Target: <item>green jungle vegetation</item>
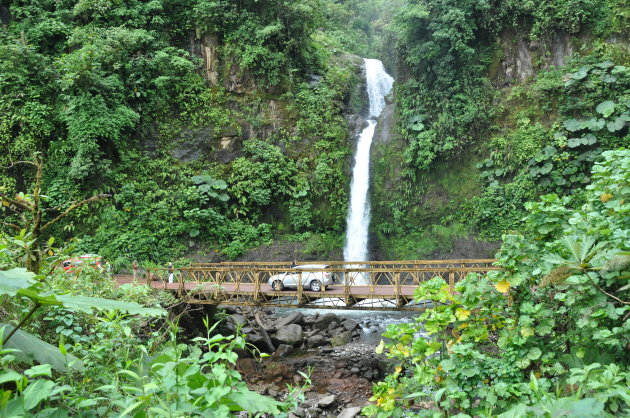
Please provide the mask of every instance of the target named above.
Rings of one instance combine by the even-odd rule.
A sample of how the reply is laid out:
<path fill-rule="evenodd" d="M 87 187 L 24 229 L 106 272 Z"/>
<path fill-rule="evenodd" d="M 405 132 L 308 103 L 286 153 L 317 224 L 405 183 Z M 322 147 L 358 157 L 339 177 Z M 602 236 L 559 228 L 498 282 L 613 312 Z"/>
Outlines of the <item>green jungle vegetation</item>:
<path fill-rule="evenodd" d="M 470 237 L 501 243 L 497 256 L 503 271 L 467 277 L 452 295 L 443 279 L 435 278 L 418 287 L 415 298 L 436 304 L 410 324 L 391 326 L 378 350 L 392 360 L 392 373 L 374 385 L 373 403 L 363 413 L 374 416 L 624 416 L 630 414 L 630 161 L 629 140 L 630 104 L 629 11 L 624 0 L 477 1 L 445 0 L 193 0 L 104 0 L 14 1 L 0 3 L 0 224 L 0 416 L 116 416 L 229 415 L 235 411 L 286 416 L 302 398 L 305 387 L 290 388 L 286 403 L 250 392 L 234 367 L 239 351 L 247 348 L 242 335 L 222 336 L 215 331 L 216 318 L 205 319 L 206 335 L 187 341 L 177 326 L 178 300 L 143 286 L 118 286 L 96 269 L 68 277 L 58 266 L 73 253 L 98 252 L 120 270 L 135 260 L 148 267 L 198 252 L 236 259 L 249 249 L 281 241 L 301 242 L 306 256 L 324 256 L 342 246 L 352 145 L 346 115 L 362 110 L 360 56 L 381 58 L 397 77 L 395 131 L 388 142 L 375 145 L 372 230 L 380 256 L 410 259 L 449 249 L 457 238 Z M 508 79 L 505 63 L 525 46 L 531 56 L 531 72 Z M 569 50 L 557 66 L 558 39 L 568 39 Z"/>
<path fill-rule="evenodd" d="M 65 203 L 108 194 L 101 202 L 74 211 L 46 232 L 46 236 L 76 243 L 77 251 L 98 252 L 119 268 L 128 267 L 134 259 L 142 263 L 165 263 L 192 252 L 219 253 L 225 258 L 236 258 L 249 248 L 269 243 L 276 237 L 305 242 L 316 252 L 340 247 L 345 221 L 351 144 L 344 112 L 354 106 L 363 106 L 361 92 L 350 104 L 351 92 L 360 87 L 361 76 L 356 57 L 348 54 L 347 49 L 366 54 L 369 47 L 379 48 L 380 36 L 370 23 L 387 2 L 355 0 L 346 2 L 307 0 L 193 1 L 37 1 L 12 1 L 3 6 L 3 23 L 0 32 L 0 168 L 0 194 L 8 199 L 2 209 L 7 233 L 18 233 L 19 211 L 28 201 L 36 175 L 30 164 L 12 164 L 17 161 L 34 161 L 36 151 L 43 158 L 42 190 L 48 218 L 63 213 Z M 210 150 L 197 158 L 174 158 L 185 148 Z M 208 60 L 216 82 L 204 79 Z"/>
<path fill-rule="evenodd" d="M 627 4 L 617 1 L 483 2 L 427 1 L 409 1 L 392 22 L 401 68 L 396 91 L 397 129 L 402 139 L 378 146 L 375 152 L 375 179 L 384 179 L 375 185 L 373 230 L 384 258 L 413 259 L 436 250 L 448 250 L 454 240 L 469 235 L 483 240 L 500 241 L 503 233 L 523 228 L 527 215 L 524 204 L 544 194 L 570 195 L 589 183 L 591 167 L 602 151 L 628 145 L 628 90 L 629 86 L 628 19 Z M 531 56 L 531 75 L 506 82 L 501 63 L 516 60 L 518 45 L 532 45 L 525 52 Z M 562 35 L 569 39 L 567 47 L 573 50 L 559 69 L 553 64 Z M 425 250 L 418 254 L 418 244 Z"/>

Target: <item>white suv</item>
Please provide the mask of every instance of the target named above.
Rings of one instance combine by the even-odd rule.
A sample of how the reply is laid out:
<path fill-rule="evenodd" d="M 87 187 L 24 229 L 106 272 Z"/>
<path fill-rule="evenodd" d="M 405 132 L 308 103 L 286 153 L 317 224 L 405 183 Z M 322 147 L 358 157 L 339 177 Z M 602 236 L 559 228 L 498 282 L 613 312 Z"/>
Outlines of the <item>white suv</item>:
<path fill-rule="evenodd" d="M 329 271 L 324 271 L 320 272 L 314 271 L 302 271 L 305 270 L 326 269 L 332 267 L 328 265 L 316 264 L 307 264 L 293 267 L 290 272 L 282 273 L 271 276 L 268 282 L 274 290 L 279 291 L 285 288 L 297 288 L 301 273 L 301 281 L 304 288 L 317 292 L 321 291 L 323 286 L 334 284 L 336 278 L 335 274 Z"/>

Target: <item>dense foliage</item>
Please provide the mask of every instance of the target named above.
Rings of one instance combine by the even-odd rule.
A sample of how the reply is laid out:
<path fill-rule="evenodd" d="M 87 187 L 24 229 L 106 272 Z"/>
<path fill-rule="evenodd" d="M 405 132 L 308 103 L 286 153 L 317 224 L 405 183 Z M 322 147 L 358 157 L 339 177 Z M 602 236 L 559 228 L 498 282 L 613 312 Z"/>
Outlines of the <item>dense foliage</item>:
<path fill-rule="evenodd" d="M 503 1 L 492 2 L 428 0 L 411 1 L 398 15 L 396 24 L 400 37 L 398 41 L 403 59 L 412 76 L 402 84 L 399 93 L 402 133 L 408 139 L 407 162 L 420 169 L 426 169 L 437 156 L 457 151 L 475 141 L 492 114 L 491 104 L 492 96 L 487 70 L 491 61 L 497 35 L 519 26 L 525 31 L 529 29 L 529 36 L 535 39 L 548 37 L 560 30 L 575 34 L 586 27 L 592 28 L 595 34 L 610 33 L 614 16 L 613 9 L 623 7 L 619 2 L 569 2 L 562 0 L 544 3 Z"/>
<path fill-rule="evenodd" d="M 595 158 L 603 151 L 626 144 L 628 140 L 628 66 L 630 62 L 627 46 L 628 15 L 622 1 L 559 1 L 546 2 L 413 0 L 398 11 L 391 27 L 396 34 L 402 69 L 396 93 L 400 142 L 377 146 L 377 154 L 385 163 L 376 166 L 376 178 L 382 178 L 382 185 L 377 185 L 373 231 L 386 258 L 419 258 L 441 251 L 434 238 L 436 225 L 454 231 L 464 224 L 461 237 L 471 236 L 498 241 L 502 234 L 520 227 L 525 214 L 523 203 L 545 193 L 569 194 L 589 182 L 588 174 Z M 445 237 L 438 240 L 448 250 L 459 237 Z M 419 251 L 410 250 L 417 242 L 421 243 Z M 393 160 L 402 167 L 392 170 Z"/>
<path fill-rule="evenodd" d="M 32 159 L 34 152 L 41 151 L 45 165 L 42 189 L 48 208 L 106 193 L 114 198 L 94 208 L 75 211 L 41 238 L 84 238 L 79 249 L 100 252 L 121 267 L 135 259 L 160 263 L 199 250 L 236 257 L 250 247 L 270 242 L 273 236 L 325 241 L 343 231 L 347 197 L 346 166 L 350 152 L 347 124 L 342 113 L 350 106 L 361 107 L 362 103 L 347 103 L 355 85 L 360 83 L 358 65 L 343 50 L 367 52 L 368 44 L 382 38 L 375 35 L 363 38 L 386 5 L 384 1 L 204 1 L 94 2 L 13 1 L 2 7 L 5 20 L 0 28 L 0 186 L 7 198 L 32 191 L 33 170 L 11 162 Z M 20 223 L 17 214 L 4 204 L 2 213 L 12 223 Z M 196 148 L 204 149 L 191 158 L 180 156 Z M 43 215 L 48 221 L 59 213 L 53 210 Z M 348 30 L 337 27 L 346 22 Z M 362 11 L 355 19 L 354 9 Z"/>
<path fill-rule="evenodd" d="M 346 116 L 364 109 L 359 55 L 382 58 L 398 79 L 395 95 L 398 138 L 377 145 L 373 230 L 386 257 L 412 259 L 451 248 L 453 241 L 473 233 L 484 239 L 502 240 L 497 273 L 469 276 L 452 291 L 440 276 L 418 287 L 415 298 L 435 304 L 413 323 L 394 326 L 384 335 L 394 342 L 379 347 L 395 364 L 393 373 L 374 386 L 374 403 L 363 412 L 384 417 L 421 415 L 528 416 L 548 415 L 617 416 L 630 414 L 628 358 L 630 327 L 630 155 L 628 151 L 630 114 L 630 60 L 627 45 L 629 11 L 623 0 L 552 0 L 543 2 L 510 0 L 120 0 L 11 0 L 0 5 L 0 281 L 0 415 L 168 416 L 178 414 L 227 416 L 236 411 L 283 416 L 292 406 L 250 392 L 235 369 L 236 351 L 247 348 L 242 335 L 217 336 L 206 320 L 208 335 L 183 344 L 175 325 L 159 317 L 176 302 L 171 295 L 140 286 L 117 286 L 98 270 L 70 277 L 55 267 L 72 252 L 99 252 L 119 268 L 132 262 L 161 263 L 196 252 L 235 259 L 249 249 L 279 240 L 300 241 L 312 257 L 341 247 L 346 210 L 351 143 Z M 508 62 L 521 52 L 529 54 L 530 70 L 507 74 Z M 565 39 L 569 53 L 553 51 Z M 61 251 L 54 243 L 76 241 Z"/>
<path fill-rule="evenodd" d="M 460 412 L 478 416 L 621 416 L 630 412 L 630 375 L 627 370 L 630 323 L 630 199 L 630 151 L 605 151 L 592 169 L 592 181 L 583 193 L 563 198 L 551 193 L 527 205 L 529 214 L 523 234 L 505 235 L 498 263 L 503 269 L 484 276 L 473 274 L 457 284 L 453 294 L 444 279 L 437 276 L 416 289 L 415 300 L 430 300 L 436 305 L 417 318 L 415 323 L 391 326 L 385 335 L 393 340 L 384 351 L 399 364 L 395 372 L 374 387 L 376 405 L 366 408 L 366 412 L 383 416 L 402 416 L 409 407 L 419 415 L 432 415 L 433 410 L 451 415 Z M 423 412 L 417 408 L 421 405 L 429 406 Z"/>
<path fill-rule="evenodd" d="M 235 351 L 249 349 L 242 334 L 223 336 L 215 331 L 218 321 L 212 325 L 206 317 L 207 334 L 185 343 L 178 341 L 180 334 L 176 323 L 160 318 L 178 303 L 170 293 L 157 292 L 144 285 L 126 285 L 119 287 L 106 272 L 89 268 L 68 274 L 59 267 L 60 255 L 45 257 L 46 275 L 36 275 L 21 268 L 5 269 L 16 266 L 15 256 L 19 251 L 14 244 L 0 241 L 0 350 L 0 416 L 171 416 L 184 413 L 188 416 L 206 416 L 210 409 L 215 417 L 228 417 L 238 410 L 254 414 L 267 413 L 282 417 L 293 406 L 292 397 L 301 393 L 299 389 L 293 391 L 288 403 L 282 403 L 249 390 L 235 367 L 238 357 Z"/>
<path fill-rule="evenodd" d="M 593 163 L 603 151 L 627 144 L 629 137 L 627 124 L 630 120 L 630 69 L 623 65 L 617 65 L 601 56 L 594 54 L 585 58 L 577 59 L 566 69 L 541 72 L 531 86 L 515 87 L 508 98 L 510 105 L 520 107 L 514 128 L 492 138 L 484 147 L 488 157 L 477 164 L 486 187 L 481 195 L 470 200 L 461 211 L 461 216 L 466 219 L 486 237 L 497 238 L 506 231 L 519 225 L 524 216 L 523 203 L 542 193 L 570 194 L 590 181 L 590 170 Z M 534 121 L 553 116 L 551 125 Z"/>

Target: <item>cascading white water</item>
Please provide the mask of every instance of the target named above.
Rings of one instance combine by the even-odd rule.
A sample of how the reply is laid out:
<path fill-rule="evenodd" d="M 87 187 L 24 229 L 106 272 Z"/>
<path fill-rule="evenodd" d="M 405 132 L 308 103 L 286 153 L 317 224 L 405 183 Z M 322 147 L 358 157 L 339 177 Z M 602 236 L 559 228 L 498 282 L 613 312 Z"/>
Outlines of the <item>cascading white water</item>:
<path fill-rule="evenodd" d="M 386 72 L 382 62 L 376 59 L 364 59 L 366 72 L 367 90 L 369 101 L 369 108 L 368 125 L 361 133 L 358 141 L 352 177 L 349 209 L 347 221 L 346 241 L 344 251 L 344 260 L 349 261 L 366 261 L 368 257 L 368 231 L 370 220 L 370 209 L 368 196 L 370 168 L 370 151 L 373 137 L 377 123 L 376 119 L 381 113 L 385 106 L 385 96 L 391 91 L 394 80 Z M 354 284 L 360 284 L 356 280 Z"/>

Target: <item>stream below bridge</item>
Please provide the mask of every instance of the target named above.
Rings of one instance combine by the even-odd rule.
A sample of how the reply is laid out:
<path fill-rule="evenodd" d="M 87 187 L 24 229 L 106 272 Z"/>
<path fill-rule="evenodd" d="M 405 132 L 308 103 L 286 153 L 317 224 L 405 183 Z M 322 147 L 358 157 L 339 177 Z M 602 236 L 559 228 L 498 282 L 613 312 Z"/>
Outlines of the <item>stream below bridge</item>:
<path fill-rule="evenodd" d="M 360 333 L 357 342 L 363 344 L 377 346 L 382 338 L 382 334 L 390 324 L 397 324 L 411 322 L 415 316 L 419 315 L 419 312 L 397 311 L 342 310 L 338 309 L 299 309 L 305 316 L 318 314 L 323 315 L 331 312 L 341 318 L 355 320 L 359 325 Z M 294 308 L 274 308 L 275 315 L 282 316 L 286 316 L 296 311 Z"/>
<path fill-rule="evenodd" d="M 247 353 L 240 357 L 237 368 L 251 389 L 259 393 L 285 401 L 287 394 L 287 384 L 298 388 L 306 383 L 300 373 L 309 373 L 311 383 L 305 390 L 304 396 L 293 416 L 298 417 L 355 417 L 368 402 L 372 394 L 372 386 L 393 371 L 394 365 L 382 354 L 377 354 L 375 349 L 382 339 L 388 342 L 382 335 L 388 325 L 410 322 L 420 313 L 393 311 L 357 311 L 334 309 L 264 308 L 229 305 L 218 306 L 232 316 L 225 324 L 232 324 L 228 332 L 235 332 L 237 324 L 243 324 L 241 329 L 249 342 L 269 353 L 258 333 L 261 326 L 269 330 L 269 336 L 274 346 L 274 353 L 261 361 L 248 357 Z M 423 334 L 417 338 L 426 338 Z"/>

